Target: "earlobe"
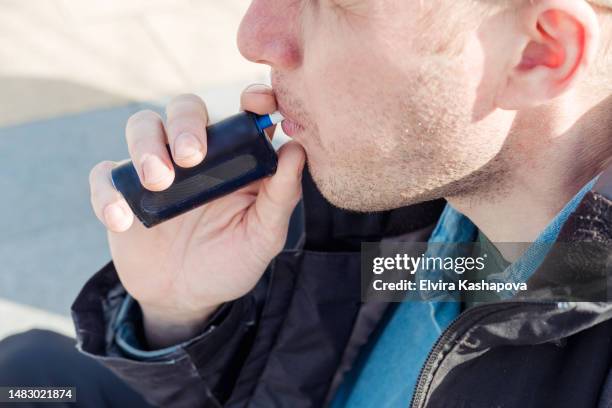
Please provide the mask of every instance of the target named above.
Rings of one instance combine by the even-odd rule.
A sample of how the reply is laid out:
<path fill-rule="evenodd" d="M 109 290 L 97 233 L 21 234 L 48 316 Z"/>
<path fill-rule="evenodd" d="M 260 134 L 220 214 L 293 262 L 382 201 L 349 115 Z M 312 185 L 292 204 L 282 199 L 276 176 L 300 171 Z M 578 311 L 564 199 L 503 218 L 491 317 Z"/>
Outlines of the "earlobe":
<path fill-rule="evenodd" d="M 516 110 L 539 105 L 566 92 L 589 65 L 595 53 L 599 37 L 598 21 L 592 8 L 584 0 L 536 0 L 526 2 L 518 14 L 520 20 L 519 29 L 525 40 L 521 42 L 521 58 L 519 63 L 509 68 L 506 81 L 498 95 L 496 103 L 499 108 Z"/>

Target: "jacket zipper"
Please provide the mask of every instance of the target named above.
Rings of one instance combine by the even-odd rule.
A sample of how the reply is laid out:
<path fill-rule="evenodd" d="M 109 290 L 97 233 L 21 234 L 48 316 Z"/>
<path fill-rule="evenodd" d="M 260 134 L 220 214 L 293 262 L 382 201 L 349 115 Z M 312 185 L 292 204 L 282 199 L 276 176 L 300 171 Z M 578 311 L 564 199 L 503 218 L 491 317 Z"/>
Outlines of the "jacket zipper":
<path fill-rule="evenodd" d="M 409 408 L 421 408 L 428 385 L 425 380 L 431 372 L 438 364 L 433 363 L 455 333 L 457 338 L 470 328 L 474 327 L 474 323 L 479 320 L 496 312 L 495 309 L 500 309 L 496 311 L 505 311 L 527 305 L 529 306 L 544 305 L 558 307 L 558 302 L 533 301 L 507 301 L 475 306 L 456 317 L 447 327 L 438 338 L 429 352 L 425 361 L 425 364 L 421 367 L 411 400 Z M 459 330 L 459 326 L 466 322 L 469 318 L 479 312 L 482 313 L 487 309 L 491 309 L 494 311 L 479 316 L 474 322 L 470 321 L 463 330 Z M 501 306 L 508 306 L 502 308 Z"/>

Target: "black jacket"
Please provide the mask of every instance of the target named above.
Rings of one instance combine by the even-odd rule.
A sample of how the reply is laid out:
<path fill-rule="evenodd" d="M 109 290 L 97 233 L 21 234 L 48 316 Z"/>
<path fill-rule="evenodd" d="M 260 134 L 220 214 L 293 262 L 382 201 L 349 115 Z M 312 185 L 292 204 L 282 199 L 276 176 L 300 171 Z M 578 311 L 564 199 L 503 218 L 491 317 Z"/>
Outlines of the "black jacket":
<path fill-rule="evenodd" d="M 333 209 L 321 197 L 306 172 L 304 179 L 304 215 L 305 235 L 297 249 L 287 249 L 275 258 L 254 290 L 245 296 L 224 306 L 205 333 L 167 357 L 155 361 L 141 362 L 125 357 L 114 342 L 115 317 L 125 294 L 112 264 L 108 264 L 87 283 L 72 306 L 79 348 L 108 366 L 156 405 L 178 407 L 319 407 L 328 402 L 363 346 L 393 305 L 360 302 L 360 242 L 400 236 L 403 240 L 426 241 L 445 203 L 438 201 L 381 213 L 362 215 Z M 477 306 L 467 310 L 444 332 L 427 359 L 414 394 L 413 407 L 612 407 L 612 381 L 609 376 L 612 353 L 612 304 L 603 302 L 541 302 L 537 294 L 568 274 L 549 275 L 538 270 L 530 281 L 536 289 L 523 298 Z M 606 271 L 612 236 L 612 176 L 604 174 L 562 228 L 558 241 L 578 242 L 586 240 L 600 243 L 595 257 Z M 572 283 L 580 275 L 580 265 L 560 262 L 558 256 L 553 266 L 541 270 L 571 271 Z"/>

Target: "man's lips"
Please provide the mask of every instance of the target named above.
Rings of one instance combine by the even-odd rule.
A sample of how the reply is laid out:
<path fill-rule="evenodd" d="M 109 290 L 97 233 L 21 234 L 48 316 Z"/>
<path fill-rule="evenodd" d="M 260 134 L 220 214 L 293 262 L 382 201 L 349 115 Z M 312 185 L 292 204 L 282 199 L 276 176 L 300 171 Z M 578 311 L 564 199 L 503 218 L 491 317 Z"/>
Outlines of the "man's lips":
<path fill-rule="evenodd" d="M 297 123 L 289 119 L 286 119 L 282 121 L 281 126 L 284 132 L 287 136 L 293 137 L 297 134 L 304 130 L 303 129 L 303 128 Z"/>
<path fill-rule="evenodd" d="M 279 112 L 283 115 L 284 119 L 281 123 L 281 127 L 286 135 L 292 137 L 298 134 L 304 130 L 304 127 L 300 123 L 293 119 L 290 114 L 289 114 L 281 108 L 279 108 Z"/>

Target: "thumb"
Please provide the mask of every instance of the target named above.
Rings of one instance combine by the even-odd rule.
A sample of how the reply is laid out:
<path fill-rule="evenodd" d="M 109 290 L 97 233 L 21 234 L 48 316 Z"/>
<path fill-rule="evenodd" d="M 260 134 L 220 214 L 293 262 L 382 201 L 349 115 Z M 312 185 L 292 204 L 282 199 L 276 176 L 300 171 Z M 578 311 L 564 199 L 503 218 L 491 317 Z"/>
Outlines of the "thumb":
<path fill-rule="evenodd" d="M 303 149 L 297 142 L 291 141 L 280 147 L 279 154 L 278 167 L 275 175 L 263 181 L 262 185 L 254 205 L 254 210 L 256 213 L 256 218 L 264 229 L 268 231 L 286 231 L 290 217 L 294 209 L 301 197 L 301 179 L 306 157 Z"/>

